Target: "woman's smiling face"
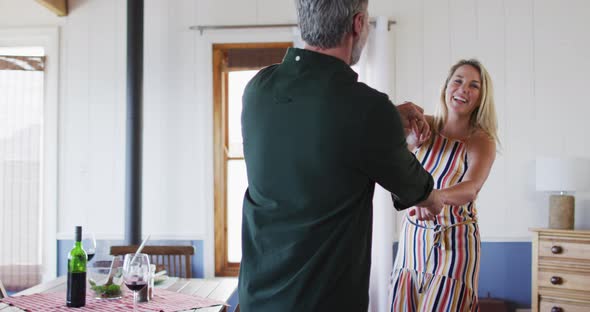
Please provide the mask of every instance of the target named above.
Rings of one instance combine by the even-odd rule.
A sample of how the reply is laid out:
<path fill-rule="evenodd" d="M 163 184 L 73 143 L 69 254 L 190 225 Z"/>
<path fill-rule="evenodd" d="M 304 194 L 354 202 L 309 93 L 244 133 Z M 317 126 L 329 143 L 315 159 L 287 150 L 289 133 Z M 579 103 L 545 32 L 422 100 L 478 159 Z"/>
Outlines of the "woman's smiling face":
<path fill-rule="evenodd" d="M 456 69 L 446 86 L 445 96 L 445 100 L 448 111 L 459 115 L 465 115 L 469 116 L 477 107 L 479 105 L 481 86 L 481 77 L 479 71 L 474 67 L 470 65 L 462 65 Z"/>

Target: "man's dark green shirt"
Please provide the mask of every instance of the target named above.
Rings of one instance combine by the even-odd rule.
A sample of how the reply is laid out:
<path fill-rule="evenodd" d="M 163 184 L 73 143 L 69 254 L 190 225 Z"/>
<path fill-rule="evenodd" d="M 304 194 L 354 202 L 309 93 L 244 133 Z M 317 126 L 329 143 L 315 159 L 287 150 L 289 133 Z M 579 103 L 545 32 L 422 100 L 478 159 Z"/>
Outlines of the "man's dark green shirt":
<path fill-rule="evenodd" d="M 291 48 L 282 63 L 262 69 L 248 84 L 243 95 L 242 127 L 244 152 L 249 185 L 244 197 L 242 228 L 242 258 L 239 282 L 239 299 L 242 312 L 325 311 L 367 311 L 372 231 L 372 199 L 376 182 L 391 192 L 395 207 L 399 210 L 407 208 L 427 198 L 433 187 L 432 178 L 407 148 L 399 113 L 387 96 L 357 81 L 357 74 L 342 60 L 313 51 Z"/>

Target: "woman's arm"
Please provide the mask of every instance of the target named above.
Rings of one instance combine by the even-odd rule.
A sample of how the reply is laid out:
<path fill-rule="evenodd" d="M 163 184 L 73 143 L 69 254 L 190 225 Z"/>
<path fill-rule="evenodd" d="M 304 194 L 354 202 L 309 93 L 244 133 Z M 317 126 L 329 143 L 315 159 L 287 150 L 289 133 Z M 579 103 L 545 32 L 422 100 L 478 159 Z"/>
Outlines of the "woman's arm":
<path fill-rule="evenodd" d="M 485 182 L 488 176 L 496 156 L 496 146 L 494 141 L 482 130 L 478 130 L 467 142 L 467 157 L 468 169 L 462 181 L 455 185 L 441 190 L 444 203 L 450 205 L 462 205 L 474 201 Z"/>

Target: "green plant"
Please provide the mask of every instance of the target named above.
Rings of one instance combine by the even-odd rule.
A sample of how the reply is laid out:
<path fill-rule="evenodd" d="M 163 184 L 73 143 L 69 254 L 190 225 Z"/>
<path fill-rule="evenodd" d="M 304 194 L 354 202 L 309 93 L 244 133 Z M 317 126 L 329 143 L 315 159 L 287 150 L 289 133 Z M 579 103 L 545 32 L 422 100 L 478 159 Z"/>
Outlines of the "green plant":
<path fill-rule="evenodd" d="M 122 295 L 121 291 L 121 287 L 118 285 L 114 284 L 96 285 L 96 283 L 92 281 L 89 281 L 91 288 L 96 294 L 96 295 L 101 297 L 102 298 L 108 298 L 119 297 Z"/>

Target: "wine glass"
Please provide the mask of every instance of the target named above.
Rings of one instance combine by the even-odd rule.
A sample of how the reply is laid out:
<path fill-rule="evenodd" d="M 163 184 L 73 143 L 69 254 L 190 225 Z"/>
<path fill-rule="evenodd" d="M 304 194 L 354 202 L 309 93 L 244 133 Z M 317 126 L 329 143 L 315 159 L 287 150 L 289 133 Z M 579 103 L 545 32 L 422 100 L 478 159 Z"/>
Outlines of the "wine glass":
<path fill-rule="evenodd" d="M 96 240 L 94 233 L 88 233 L 84 235 L 83 244 L 85 250 L 87 254 L 87 262 L 90 262 L 93 258 L 95 256 L 96 250 L 97 245 Z"/>
<path fill-rule="evenodd" d="M 147 254 L 140 253 L 138 254 L 126 254 L 124 258 L 123 271 L 123 280 L 126 286 L 133 292 L 134 296 L 134 311 L 136 311 L 138 298 L 137 297 L 137 292 L 147 285 L 149 279 L 150 267 L 150 263 L 149 258 Z"/>

